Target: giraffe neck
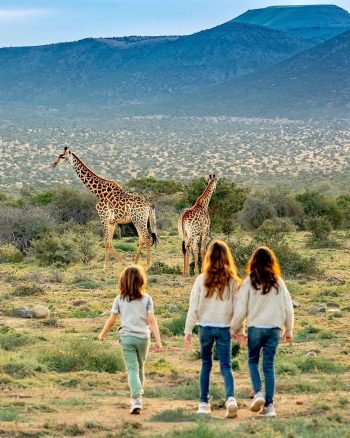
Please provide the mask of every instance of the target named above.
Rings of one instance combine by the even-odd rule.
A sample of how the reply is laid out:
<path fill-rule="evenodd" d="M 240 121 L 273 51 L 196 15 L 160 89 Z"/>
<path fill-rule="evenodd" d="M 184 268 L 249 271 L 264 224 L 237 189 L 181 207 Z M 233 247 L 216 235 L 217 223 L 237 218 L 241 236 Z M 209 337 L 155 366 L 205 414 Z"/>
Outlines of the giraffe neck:
<path fill-rule="evenodd" d="M 214 181 L 210 181 L 202 194 L 196 201 L 195 205 L 200 205 L 205 208 L 208 208 L 209 204 L 210 201 L 215 188 L 215 183 Z"/>
<path fill-rule="evenodd" d="M 86 166 L 78 156 L 71 152 L 72 160 L 72 165 L 76 173 L 79 178 L 83 183 L 95 196 L 99 197 L 105 193 L 105 189 L 111 187 L 115 191 L 123 191 L 120 185 L 114 181 L 103 178 L 97 175 L 90 169 Z"/>

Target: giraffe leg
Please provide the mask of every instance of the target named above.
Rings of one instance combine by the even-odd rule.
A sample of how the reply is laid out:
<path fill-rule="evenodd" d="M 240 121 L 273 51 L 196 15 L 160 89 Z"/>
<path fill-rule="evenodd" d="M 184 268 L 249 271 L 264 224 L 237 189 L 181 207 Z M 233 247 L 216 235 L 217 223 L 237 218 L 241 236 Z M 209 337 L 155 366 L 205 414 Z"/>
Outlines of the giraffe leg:
<path fill-rule="evenodd" d="M 108 266 L 109 258 L 109 250 L 110 246 L 109 241 L 109 228 L 107 223 L 103 223 L 103 232 L 105 248 L 104 261 L 104 270 L 106 270 Z"/>
<path fill-rule="evenodd" d="M 151 238 L 150 238 L 147 244 L 147 268 L 149 268 L 151 264 Z"/>
<path fill-rule="evenodd" d="M 133 223 L 134 224 L 138 234 L 139 238 L 139 242 L 137 251 L 135 256 L 134 263 L 137 264 L 141 255 L 142 250 L 145 246 L 147 250 L 147 267 L 151 266 L 150 265 L 150 250 L 152 243 L 152 239 L 148 232 L 147 225 L 147 221 L 142 221 L 134 220 Z"/>
<path fill-rule="evenodd" d="M 185 250 L 186 250 L 184 258 L 184 275 L 188 275 L 191 273 L 189 272 L 190 256 L 192 251 L 193 243 L 193 239 L 189 238 L 187 242 L 186 241 Z"/>
<path fill-rule="evenodd" d="M 137 251 L 135 255 L 134 262 L 134 264 L 138 264 L 139 259 L 141 254 L 142 249 L 144 245 L 142 241 L 140 241 L 138 245 Z"/>
<path fill-rule="evenodd" d="M 112 225 L 110 222 L 109 227 L 109 242 L 110 246 L 109 247 L 109 251 L 115 256 L 116 260 L 120 262 L 121 260 L 121 256 L 118 251 L 114 248 L 113 244 L 113 240 L 116 224 L 113 223 Z"/>
<path fill-rule="evenodd" d="M 199 239 L 197 238 L 196 237 L 193 241 L 193 247 L 192 245 L 193 250 L 194 260 L 194 265 L 195 263 L 194 270 L 195 274 L 198 275 L 199 273 L 198 262 L 199 248 L 198 244 Z"/>
<path fill-rule="evenodd" d="M 209 229 L 207 233 L 206 231 L 202 236 L 201 241 L 201 261 L 202 271 L 203 269 L 203 265 L 206 252 L 207 244 L 207 243 L 209 239 Z"/>

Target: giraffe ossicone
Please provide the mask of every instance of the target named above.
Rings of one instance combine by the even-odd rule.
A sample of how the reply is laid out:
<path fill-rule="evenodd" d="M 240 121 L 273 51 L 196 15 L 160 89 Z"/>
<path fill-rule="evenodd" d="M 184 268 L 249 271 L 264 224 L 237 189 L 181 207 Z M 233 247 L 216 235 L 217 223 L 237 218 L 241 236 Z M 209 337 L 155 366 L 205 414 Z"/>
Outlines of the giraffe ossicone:
<path fill-rule="evenodd" d="M 110 253 L 119 259 L 119 255 L 112 244 L 116 224 L 122 224 L 133 223 L 138 233 L 139 241 L 134 263 L 138 263 L 143 248 L 146 248 L 147 254 L 147 266 L 150 266 L 151 258 L 150 250 L 152 245 L 156 245 L 158 241 L 155 210 L 155 206 L 142 196 L 126 192 L 118 182 L 97 175 L 74 153 L 65 146 L 63 151 L 51 165 L 54 169 L 66 163 L 70 163 L 73 167 L 78 177 L 89 190 L 96 196 L 98 200 L 96 208 L 102 224 L 105 247 L 105 268 L 107 267 Z M 151 236 L 148 231 L 148 224 L 150 224 Z"/>
<path fill-rule="evenodd" d="M 209 237 L 210 229 L 210 225 L 209 204 L 217 183 L 217 179 L 215 175 L 210 175 L 208 181 L 206 188 L 198 198 L 193 206 L 184 210 L 180 215 L 178 221 L 178 227 L 179 235 L 182 240 L 183 264 L 183 271 L 185 275 L 189 275 L 189 266 L 191 251 L 193 252 L 195 266 L 194 270 L 197 275 L 199 272 L 198 264 L 199 248 L 199 241 L 201 245 L 201 260 L 203 262 Z"/>

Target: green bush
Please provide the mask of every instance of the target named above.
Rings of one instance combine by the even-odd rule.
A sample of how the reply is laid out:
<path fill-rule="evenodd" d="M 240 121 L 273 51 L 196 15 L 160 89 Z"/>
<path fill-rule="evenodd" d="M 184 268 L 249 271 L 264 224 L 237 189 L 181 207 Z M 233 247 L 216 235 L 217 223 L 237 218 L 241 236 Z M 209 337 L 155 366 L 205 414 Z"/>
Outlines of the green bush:
<path fill-rule="evenodd" d="M 121 241 L 119 242 L 114 243 L 114 247 L 118 250 L 124 252 L 132 252 L 132 253 L 136 252 L 136 250 L 137 248 L 135 243 Z"/>
<path fill-rule="evenodd" d="M 144 195 L 145 196 L 155 200 L 161 195 L 170 195 L 179 192 L 183 191 L 183 185 L 175 180 L 159 180 L 153 177 L 145 177 L 141 178 L 130 179 L 126 185 L 126 188 L 140 195 Z"/>
<path fill-rule="evenodd" d="M 31 358 L 25 358 L 16 354 L 12 353 L 3 353 L 0 358 L 0 371 L 9 375 L 15 378 L 22 378 L 34 376 L 38 372 L 46 372 L 46 367 L 42 364 Z"/>
<path fill-rule="evenodd" d="M 309 244 L 318 247 L 323 246 L 327 246 L 332 243 L 330 239 L 331 233 L 333 229 L 332 225 L 328 219 L 324 217 L 317 217 L 308 219 L 305 223 L 306 228 L 311 234 L 309 240 Z"/>
<path fill-rule="evenodd" d="M 33 338 L 25 334 L 19 333 L 8 327 L 2 327 L 0 331 L 0 348 L 7 351 L 13 351 L 20 347 L 28 344 L 33 343 Z"/>
<path fill-rule="evenodd" d="M 79 260 L 79 256 L 78 249 L 71 234 L 67 233 L 60 235 L 58 233 L 50 232 L 34 242 L 31 249 L 31 252 L 41 265 L 52 265 L 61 266 L 68 265 Z"/>
<path fill-rule="evenodd" d="M 177 336 L 179 335 L 183 335 L 185 326 L 186 319 L 186 315 L 184 315 L 179 317 L 173 318 L 162 323 L 162 330 L 163 332 Z"/>
<path fill-rule="evenodd" d="M 150 275 L 171 274 L 181 274 L 181 269 L 178 265 L 173 267 L 174 266 L 170 266 L 163 262 L 154 262 L 148 271 L 149 276 Z"/>
<path fill-rule="evenodd" d="M 0 264 L 3 263 L 17 263 L 21 262 L 24 258 L 24 256 L 20 250 L 16 248 L 13 244 L 5 244 L 0 247 Z"/>
<path fill-rule="evenodd" d="M 315 373 L 319 372 L 330 373 L 337 373 L 345 371 L 344 367 L 334 361 L 321 356 L 312 357 L 311 355 L 306 357 L 300 357 L 296 359 L 296 364 L 300 371 L 306 373 Z"/>
<path fill-rule="evenodd" d="M 328 198 L 323 194 L 319 192 L 315 191 L 310 191 L 308 190 L 304 192 L 296 195 L 296 200 L 302 204 L 305 212 L 305 215 L 309 218 L 323 217 L 325 219 L 330 222 L 333 228 L 337 228 L 341 225 L 342 219 L 342 215 L 341 210 L 334 199 Z"/>
<path fill-rule="evenodd" d="M 43 288 L 37 285 L 32 284 L 34 285 L 25 285 L 17 286 L 14 290 L 12 294 L 14 296 L 18 296 L 22 297 L 29 296 L 35 296 L 43 294 L 44 292 Z"/>
<path fill-rule="evenodd" d="M 237 217 L 239 222 L 244 229 L 250 230 L 255 229 L 259 227 L 263 224 L 265 220 L 274 218 L 277 214 L 274 208 L 269 201 L 262 196 L 252 195 L 245 200 L 243 208 L 238 214 Z"/>
<path fill-rule="evenodd" d="M 2 206 L 0 209 L 0 245 L 11 244 L 24 254 L 27 253 L 33 241 L 47 232 L 53 225 L 53 219 L 48 211 L 42 207 L 36 206 L 15 207 L 11 206 Z"/>
<path fill-rule="evenodd" d="M 46 364 L 49 369 L 59 372 L 82 371 L 89 371 L 115 373 L 124 369 L 122 356 L 120 351 L 106 345 L 93 340 L 81 339 L 68 339 L 55 345 L 44 349 L 39 353 L 38 358 L 39 362 Z"/>
<path fill-rule="evenodd" d="M 95 240 L 93 235 L 89 232 L 84 233 L 81 228 L 75 228 L 70 231 L 66 231 L 61 227 L 46 234 L 39 239 L 33 242 L 31 250 L 31 254 L 38 260 L 41 265 L 45 266 L 50 265 L 63 266 L 78 262 L 88 263 L 95 255 Z"/>
<path fill-rule="evenodd" d="M 60 222 L 73 222 L 79 224 L 84 225 L 94 218 L 97 218 L 96 205 L 96 198 L 88 191 L 84 189 L 78 189 L 70 187 L 63 187 L 55 191 L 49 206 L 53 216 Z"/>

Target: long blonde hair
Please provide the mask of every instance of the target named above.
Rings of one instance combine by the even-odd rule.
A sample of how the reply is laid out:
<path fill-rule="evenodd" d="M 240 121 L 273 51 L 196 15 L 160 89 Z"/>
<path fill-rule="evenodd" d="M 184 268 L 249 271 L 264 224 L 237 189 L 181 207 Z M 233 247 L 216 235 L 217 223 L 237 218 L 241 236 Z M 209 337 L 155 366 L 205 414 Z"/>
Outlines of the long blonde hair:
<path fill-rule="evenodd" d="M 147 278 L 144 269 L 141 265 L 131 265 L 123 270 L 120 275 L 119 282 L 120 295 L 122 299 L 127 299 L 130 301 L 138 300 L 142 298 L 147 284 Z"/>
<path fill-rule="evenodd" d="M 206 297 L 211 297 L 215 292 L 222 301 L 225 288 L 232 279 L 238 284 L 241 284 L 241 280 L 238 276 L 236 267 L 229 247 L 224 241 L 216 240 L 210 244 L 205 256 L 203 266 L 203 272 L 206 274 L 204 283 L 207 289 Z"/>

